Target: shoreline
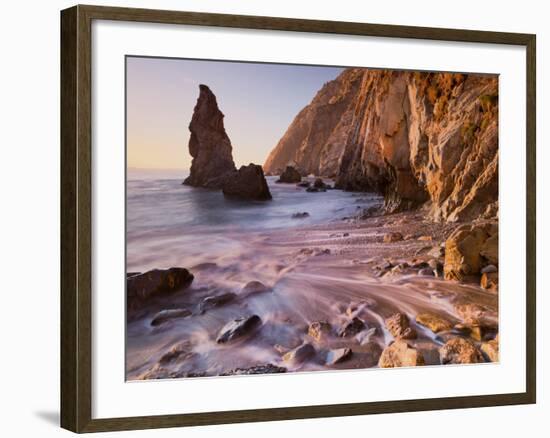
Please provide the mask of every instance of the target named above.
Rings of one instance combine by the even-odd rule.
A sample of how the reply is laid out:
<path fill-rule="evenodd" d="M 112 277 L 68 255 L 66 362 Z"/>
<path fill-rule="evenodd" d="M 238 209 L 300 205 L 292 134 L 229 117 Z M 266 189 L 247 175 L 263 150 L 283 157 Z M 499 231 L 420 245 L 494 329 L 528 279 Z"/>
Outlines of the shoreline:
<path fill-rule="evenodd" d="M 478 362 L 498 359 L 498 293 L 486 291 L 473 281 L 459 283 L 434 277 L 433 270 L 441 277 L 444 249 L 441 245 L 453 230 L 462 224 L 436 223 L 426 220 L 422 211 L 418 210 L 300 227 L 290 230 L 276 230 L 256 232 L 243 256 L 233 266 L 229 256 L 224 263 L 205 263 L 187 268 L 195 277 L 193 283 L 184 290 L 157 296 L 128 313 L 127 354 L 127 380 L 341 369 L 352 369 L 385 366 L 434 365 L 442 363 L 442 349 L 451 339 L 466 339 L 469 344 L 454 346 L 463 352 L 464 348 Z M 221 345 L 215 339 L 229 322 L 250 314 L 258 315 L 262 323 L 235 341 Z M 187 309 L 180 317 L 168 318 L 156 327 L 150 324 L 162 311 Z"/>

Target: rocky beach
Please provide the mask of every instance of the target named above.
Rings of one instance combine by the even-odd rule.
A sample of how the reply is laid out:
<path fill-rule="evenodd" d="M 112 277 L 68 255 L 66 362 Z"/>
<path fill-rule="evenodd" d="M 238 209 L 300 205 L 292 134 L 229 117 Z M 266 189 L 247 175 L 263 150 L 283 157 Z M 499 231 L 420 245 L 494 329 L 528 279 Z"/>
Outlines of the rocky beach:
<path fill-rule="evenodd" d="M 498 79 L 493 76 L 356 69 L 345 69 L 336 79 L 325 84 L 297 116 L 262 165 L 251 163 L 237 169 L 216 97 L 207 85 L 201 85 L 190 128 L 189 154 L 194 158 L 188 175 L 184 178 L 131 176 L 127 183 L 127 333 L 126 378 L 133 380 L 352 369 L 406 367 L 497 362 L 499 345 L 498 284 Z"/>

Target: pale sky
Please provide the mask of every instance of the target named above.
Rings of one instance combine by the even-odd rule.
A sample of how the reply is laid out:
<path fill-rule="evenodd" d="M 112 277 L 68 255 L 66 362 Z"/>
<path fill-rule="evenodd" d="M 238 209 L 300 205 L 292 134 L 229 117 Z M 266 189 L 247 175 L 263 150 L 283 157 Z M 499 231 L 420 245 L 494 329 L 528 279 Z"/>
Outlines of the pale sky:
<path fill-rule="evenodd" d="M 343 68 L 211 61 L 185 60 L 180 59 L 127 57 L 127 165 L 132 168 L 167 169 L 188 169 L 192 160 L 188 152 L 189 131 L 188 127 L 199 92 L 198 86 L 202 83 L 208 85 L 216 96 L 220 109 L 225 115 L 225 128 L 232 142 L 234 159 L 237 166 L 250 163 L 262 164 L 288 127 L 297 113 L 308 104 L 324 83 L 335 78 Z"/>

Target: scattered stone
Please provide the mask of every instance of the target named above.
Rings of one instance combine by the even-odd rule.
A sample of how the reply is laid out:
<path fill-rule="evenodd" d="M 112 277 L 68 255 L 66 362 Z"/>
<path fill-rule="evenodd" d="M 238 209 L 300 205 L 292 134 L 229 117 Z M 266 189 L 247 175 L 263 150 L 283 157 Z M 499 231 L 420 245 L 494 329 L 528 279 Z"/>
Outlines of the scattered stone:
<path fill-rule="evenodd" d="M 482 274 L 480 283 L 481 287 L 491 292 L 498 292 L 498 279 L 499 277 L 498 272 L 491 272 L 487 273 Z"/>
<path fill-rule="evenodd" d="M 310 216 L 308 212 L 297 212 L 299 213 L 295 213 L 290 216 L 294 219 L 296 219 L 305 218 Z"/>
<path fill-rule="evenodd" d="M 129 301 L 136 299 L 146 299 L 154 295 L 174 292 L 186 288 L 192 283 L 194 276 L 185 268 L 174 267 L 167 269 L 156 269 L 140 274 L 135 275 L 127 278 L 127 296 Z"/>
<path fill-rule="evenodd" d="M 397 232 L 391 232 L 384 235 L 383 240 L 384 243 L 391 243 L 403 240 L 403 237 L 401 233 Z"/>
<path fill-rule="evenodd" d="M 164 365 L 168 364 L 177 360 L 181 360 L 186 359 L 194 355 L 194 353 L 190 351 L 190 344 L 187 342 L 183 342 L 173 346 L 171 349 L 160 358 L 159 363 L 160 365 Z"/>
<path fill-rule="evenodd" d="M 248 334 L 255 330 L 261 323 L 261 318 L 257 315 L 252 315 L 245 317 L 241 317 L 229 322 L 222 328 L 216 340 L 217 343 L 226 343 L 243 336 Z"/>
<path fill-rule="evenodd" d="M 481 353 L 472 341 L 459 337 L 454 337 L 446 342 L 439 350 L 441 362 L 443 364 L 460 364 L 481 363 L 485 361 Z"/>
<path fill-rule="evenodd" d="M 346 337 L 353 336 L 357 334 L 366 328 L 365 323 L 360 319 L 355 317 L 348 321 L 339 329 L 338 335 L 340 337 Z"/>
<path fill-rule="evenodd" d="M 498 334 L 494 339 L 487 342 L 482 343 L 481 348 L 482 353 L 492 362 L 499 362 L 499 339 Z"/>
<path fill-rule="evenodd" d="M 263 365 L 257 365 L 252 367 L 244 368 L 236 368 L 232 370 L 224 372 L 225 373 L 220 374 L 221 376 L 240 375 L 266 374 L 284 373 L 288 370 L 284 367 L 281 367 L 270 364 L 265 364 Z"/>
<path fill-rule="evenodd" d="M 234 171 L 227 175 L 222 186 L 223 195 L 230 198 L 236 198 L 250 200 L 271 200 L 272 198 L 261 166 L 251 163 L 247 166 L 241 166 L 238 171 Z"/>
<path fill-rule="evenodd" d="M 352 317 L 357 316 L 364 308 L 369 307 L 373 307 L 377 304 L 376 303 L 373 299 L 368 298 L 366 299 L 361 301 L 357 303 L 352 303 L 347 307 L 345 312 L 347 316 Z"/>
<path fill-rule="evenodd" d="M 379 367 L 386 368 L 420 366 L 425 364 L 424 357 L 419 351 L 412 347 L 406 342 L 402 340 L 396 340 L 383 350 L 379 360 Z"/>
<path fill-rule="evenodd" d="M 302 177 L 300 173 L 292 166 L 287 166 L 285 170 L 280 176 L 280 178 L 275 182 L 280 183 L 297 183 L 301 182 Z"/>
<path fill-rule="evenodd" d="M 498 268 L 494 265 L 490 264 L 482 268 L 480 272 L 483 274 L 487 274 L 494 273 L 498 272 Z"/>
<path fill-rule="evenodd" d="M 209 296 L 203 299 L 199 306 L 200 313 L 203 313 L 210 309 L 224 305 L 234 300 L 237 296 L 233 293 L 229 292 L 230 293 L 226 293 L 214 296 Z"/>
<path fill-rule="evenodd" d="M 327 355 L 326 362 L 327 365 L 334 365 L 342 362 L 350 358 L 352 354 L 352 350 L 349 348 L 339 348 L 341 349 L 330 350 Z"/>
<path fill-rule="evenodd" d="M 364 330 L 360 332 L 356 335 L 356 339 L 359 343 L 361 345 L 365 345 L 370 342 L 371 338 L 375 335 L 377 330 L 375 326 L 366 330 Z"/>
<path fill-rule="evenodd" d="M 418 271 L 418 275 L 423 276 L 434 276 L 434 270 L 431 268 L 423 268 Z"/>
<path fill-rule="evenodd" d="M 325 189 L 329 187 L 324 183 L 324 182 L 322 178 L 316 178 L 313 184 L 313 187 L 319 189 Z"/>
<path fill-rule="evenodd" d="M 467 324 L 477 324 L 484 319 L 488 311 L 487 307 L 474 303 L 457 303 L 454 307 L 457 312 L 463 319 Z"/>
<path fill-rule="evenodd" d="M 312 322 L 309 326 L 308 331 L 308 335 L 315 339 L 315 340 L 320 341 L 325 336 L 330 334 L 331 330 L 331 326 L 328 322 L 324 321 L 318 321 Z"/>
<path fill-rule="evenodd" d="M 342 237 L 349 237 L 350 235 L 350 234 L 346 232 L 347 233 L 343 233 Z"/>
<path fill-rule="evenodd" d="M 432 247 L 432 248 L 427 254 L 430 256 L 438 259 L 439 258 L 444 257 L 445 253 L 445 248 L 440 246 L 434 246 L 436 247 Z"/>
<path fill-rule="evenodd" d="M 262 293 L 270 291 L 271 289 L 261 282 L 259 281 L 255 281 L 255 280 L 247 283 L 241 290 L 240 294 L 243 296 L 248 296 L 260 293 Z"/>
<path fill-rule="evenodd" d="M 306 190 L 306 192 L 312 193 L 325 192 L 326 192 L 326 189 L 322 188 L 312 187 L 308 187 Z"/>
<path fill-rule="evenodd" d="M 157 326 L 169 320 L 177 318 L 183 318 L 191 315 L 193 313 L 189 309 L 183 308 L 178 309 L 171 309 L 163 310 L 157 313 L 152 320 L 151 323 L 152 326 Z"/>
<path fill-rule="evenodd" d="M 444 318 L 429 312 L 425 312 L 417 315 L 416 318 L 416 322 L 428 328 L 433 332 L 436 333 L 444 331 L 448 331 L 452 329 L 453 325 L 450 321 Z"/>
<path fill-rule="evenodd" d="M 432 236 L 426 235 L 425 235 L 418 237 L 417 240 L 422 241 L 431 241 L 433 240 Z"/>
<path fill-rule="evenodd" d="M 416 256 L 420 255 L 424 253 L 426 253 L 431 250 L 432 247 L 430 246 L 424 246 L 420 248 L 413 254 Z"/>
<path fill-rule="evenodd" d="M 477 341 L 482 341 L 487 339 L 491 339 L 498 332 L 498 327 L 494 325 L 474 323 L 470 324 L 466 323 L 455 324 L 454 329 L 467 336 L 468 336 Z"/>
<path fill-rule="evenodd" d="M 304 362 L 314 356 L 316 352 L 314 347 L 310 343 L 305 343 L 286 353 L 283 357 L 284 362 L 300 363 Z"/>
<path fill-rule="evenodd" d="M 403 313 L 399 312 L 394 314 L 385 320 L 386 327 L 392 336 L 397 339 L 415 339 L 417 335 L 416 331 L 411 327 L 408 316 Z"/>

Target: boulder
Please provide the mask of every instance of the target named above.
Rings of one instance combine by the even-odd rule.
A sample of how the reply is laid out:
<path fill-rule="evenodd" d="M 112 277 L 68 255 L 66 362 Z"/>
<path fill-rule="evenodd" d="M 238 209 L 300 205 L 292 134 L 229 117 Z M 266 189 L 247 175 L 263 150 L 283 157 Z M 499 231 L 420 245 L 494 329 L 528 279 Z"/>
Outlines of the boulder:
<path fill-rule="evenodd" d="M 292 217 L 294 219 L 298 219 L 305 218 L 310 216 L 308 212 L 299 212 L 292 214 L 291 218 Z"/>
<path fill-rule="evenodd" d="M 331 333 L 331 326 L 329 322 L 323 321 L 315 321 L 310 324 L 308 328 L 308 335 L 315 339 L 315 340 L 320 341 L 324 337 Z"/>
<path fill-rule="evenodd" d="M 193 157 L 189 176 L 185 179 L 184 184 L 197 187 L 221 188 L 223 184 L 225 175 L 236 171 L 233 159 L 231 142 L 225 130 L 223 121 L 224 115 L 219 109 L 216 98 L 208 86 L 201 84 L 199 86 L 200 92 L 189 127 L 191 133 L 188 146 L 190 155 Z"/>
<path fill-rule="evenodd" d="M 148 299 L 146 298 L 159 294 L 169 293 L 184 289 L 192 283 L 194 277 L 186 268 L 173 267 L 168 269 L 156 269 L 139 274 L 131 276 L 127 278 L 127 293 L 128 301 Z"/>
<path fill-rule="evenodd" d="M 436 333 L 444 331 L 448 331 L 452 329 L 453 325 L 450 321 L 444 318 L 429 312 L 425 312 L 417 315 L 416 318 L 416 322 L 428 328 L 433 332 Z"/>
<path fill-rule="evenodd" d="M 416 331 L 411 327 L 408 316 L 403 313 L 399 312 L 394 314 L 385 320 L 386 327 L 392 336 L 397 339 L 415 339 L 417 335 Z"/>
<path fill-rule="evenodd" d="M 220 294 L 220 295 L 209 296 L 204 298 L 199 305 L 199 312 L 203 313 L 210 309 L 226 304 L 233 301 L 237 296 L 233 293 L 229 292 L 229 293 Z"/>
<path fill-rule="evenodd" d="M 261 166 L 251 163 L 247 166 L 242 166 L 236 171 L 227 174 L 222 186 L 223 193 L 225 197 L 252 200 L 271 200 L 272 198 Z"/>
<path fill-rule="evenodd" d="M 482 274 L 480 283 L 481 287 L 491 292 L 498 292 L 498 279 L 499 277 L 498 272 L 484 272 Z"/>
<path fill-rule="evenodd" d="M 248 296 L 270 291 L 272 289 L 267 286 L 261 282 L 253 280 L 253 281 L 248 282 L 241 290 L 240 294 L 243 296 Z"/>
<path fill-rule="evenodd" d="M 384 235 L 383 240 L 384 243 L 391 243 L 403 240 L 403 236 L 401 233 L 397 232 L 391 232 Z"/>
<path fill-rule="evenodd" d="M 443 364 L 461 364 L 480 363 L 484 362 L 484 358 L 479 350 L 473 342 L 467 339 L 459 337 L 454 337 L 447 341 L 439 350 L 441 362 Z"/>
<path fill-rule="evenodd" d="M 379 367 L 383 368 L 406 367 L 424 365 L 425 363 L 423 355 L 416 349 L 412 347 L 403 340 L 396 340 L 384 349 L 379 359 Z"/>
<path fill-rule="evenodd" d="M 346 337 L 353 336 L 357 334 L 366 328 L 365 324 L 360 318 L 355 317 L 350 320 L 344 323 L 338 332 L 338 336 L 342 337 Z"/>
<path fill-rule="evenodd" d="M 191 315 L 193 313 L 189 309 L 183 308 L 177 309 L 171 309 L 163 310 L 157 313 L 152 320 L 151 323 L 152 326 L 157 326 L 169 320 L 179 318 L 183 318 Z"/>
<path fill-rule="evenodd" d="M 281 183 L 300 183 L 302 179 L 302 177 L 300 173 L 292 166 L 287 166 L 283 173 L 281 174 L 279 178 L 276 182 Z"/>
<path fill-rule="evenodd" d="M 482 343 L 480 348 L 483 354 L 492 362 L 499 362 L 499 339 L 498 334 L 494 339 L 487 342 Z"/>
<path fill-rule="evenodd" d="M 490 254 L 486 246 L 486 242 L 491 238 L 496 236 L 498 241 L 498 226 L 493 223 L 480 223 L 476 224 L 467 224 L 459 227 L 447 238 L 445 246 L 445 254 L 444 273 L 445 279 L 457 280 L 461 281 L 469 276 L 479 274 L 486 262 L 484 254 Z M 494 247 L 494 241 L 489 246 Z"/>
<path fill-rule="evenodd" d="M 330 188 L 330 186 L 324 183 L 323 179 L 321 178 L 316 178 L 314 181 L 313 186 L 314 188 L 321 189 L 325 189 Z"/>
<path fill-rule="evenodd" d="M 191 347 L 189 343 L 184 341 L 180 343 L 173 346 L 167 353 L 163 354 L 159 360 L 159 365 L 165 365 L 177 361 L 187 359 L 195 354 L 191 351 Z"/>
<path fill-rule="evenodd" d="M 227 323 L 220 331 L 216 340 L 217 343 L 227 343 L 251 333 L 257 329 L 261 324 L 261 318 L 257 315 L 250 315 L 252 316 L 241 317 Z"/>
<path fill-rule="evenodd" d="M 343 362 L 351 357 L 353 351 L 349 348 L 338 348 L 340 349 L 330 350 L 328 353 L 326 359 L 326 365 L 334 365 Z"/>
<path fill-rule="evenodd" d="M 315 349 L 310 343 L 305 343 L 288 352 L 283 356 L 283 361 L 298 364 L 306 361 L 313 357 L 316 353 Z"/>

